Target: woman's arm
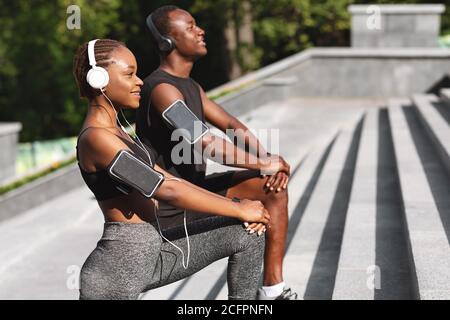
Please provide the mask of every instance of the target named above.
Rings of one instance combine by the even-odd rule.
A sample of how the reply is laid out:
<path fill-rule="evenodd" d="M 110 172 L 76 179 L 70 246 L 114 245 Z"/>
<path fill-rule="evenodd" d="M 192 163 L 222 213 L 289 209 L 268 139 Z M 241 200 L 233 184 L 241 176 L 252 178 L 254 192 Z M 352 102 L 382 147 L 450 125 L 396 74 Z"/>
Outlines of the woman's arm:
<path fill-rule="evenodd" d="M 260 222 L 266 224 L 270 221 L 270 216 L 260 201 L 243 200 L 239 203 L 234 202 L 230 199 L 223 197 L 200 188 L 184 180 L 176 178 L 158 166 L 154 168 L 161 172 L 166 178 L 154 195 L 156 199 L 164 201 L 175 207 L 187 209 L 200 212 L 236 218 L 246 222 Z M 104 129 L 95 129 L 87 131 L 83 138 L 83 143 L 91 162 L 95 166 L 96 170 L 101 170 L 107 167 L 120 150 L 129 150 L 125 143 L 118 137 Z M 171 180 L 175 178 L 180 181 Z"/>
<path fill-rule="evenodd" d="M 165 176 L 166 180 L 155 193 L 154 197 L 159 200 L 162 200 L 175 207 L 187 209 L 200 212 L 224 216 L 233 217 L 248 222 L 260 222 L 266 224 L 270 221 L 270 217 L 267 211 L 259 201 L 252 201 L 244 199 L 240 203 L 234 202 L 230 199 L 201 188 L 183 179 L 176 178 L 172 175 L 155 164 L 155 169 L 160 172 Z M 180 181 L 169 180 L 174 178 Z"/>

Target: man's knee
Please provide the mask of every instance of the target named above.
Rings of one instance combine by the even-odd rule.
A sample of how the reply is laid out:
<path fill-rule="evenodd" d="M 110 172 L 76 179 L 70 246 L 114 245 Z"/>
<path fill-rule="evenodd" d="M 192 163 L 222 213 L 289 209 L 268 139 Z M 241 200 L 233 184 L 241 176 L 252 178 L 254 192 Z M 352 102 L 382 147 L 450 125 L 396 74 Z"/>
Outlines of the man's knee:
<path fill-rule="evenodd" d="M 284 189 L 282 189 L 278 192 L 274 191 L 269 191 L 271 192 L 266 193 L 265 201 L 263 202 L 267 205 L 269 203 L 274 204 L 274 203 L 278 205 L 283 206 L 287 205 L 288 201 L 288 188 Z"/>

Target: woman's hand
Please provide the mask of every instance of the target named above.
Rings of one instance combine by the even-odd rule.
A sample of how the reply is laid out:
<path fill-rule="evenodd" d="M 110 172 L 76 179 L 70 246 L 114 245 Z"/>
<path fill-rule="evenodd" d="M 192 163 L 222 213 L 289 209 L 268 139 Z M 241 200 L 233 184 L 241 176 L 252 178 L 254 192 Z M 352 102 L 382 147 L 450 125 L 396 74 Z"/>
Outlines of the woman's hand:
<path fill-rule="evenodd" d="M 247 199 L 243 199 L 237 204 L 239 207 L 241 212 L 240 219 L 245 222 L 253 222 L 267 224 L 270 222 L 270 216 L 268 212 L 260 201 L 252 201 Z"/>
<path fill-rule="evenodd" d="M 245 226 L 247 232 L 250 234 L 256 233 L 259 236 L 264 233 L 266 232 L 267 228 L 270 228 L 270 225 L 266 225 L 262 223 L 251 223 L 245 222 L 244 224 L 244 228 Z"/>

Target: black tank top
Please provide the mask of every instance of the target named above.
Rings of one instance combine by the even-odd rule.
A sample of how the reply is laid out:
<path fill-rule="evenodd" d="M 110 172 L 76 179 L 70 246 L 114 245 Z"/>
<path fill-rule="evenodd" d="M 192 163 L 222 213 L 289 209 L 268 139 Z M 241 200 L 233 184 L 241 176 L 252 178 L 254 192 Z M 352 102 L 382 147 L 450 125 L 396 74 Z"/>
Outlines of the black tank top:
<path fill-rule="evenodd" d="M 173 130 L 166 122 L 158 111 L 152 107 L 150 98 L 152 90 L 158 85 L 162 83 L 166 83 L 174 86 L 181 92 L 187 105 L 196 116 L 204 122 L 205 120 L 201 98 L 199 84 L 191 78 L 183 78 L 172 75 L 162 70 L 158 69 L 144 79 L 144 84 L 142 88 L 140 105 L 136 115 L 136 123 L 137 133 L 143 142 L 152 148 L 157 152 L 157 164 L 165 169 L 175 176 L 180 177 L 193 183 L 198 185 L 204 180 L 206 168 L 206 164 L 200 154 L 195 155 L 193 146 L 189 144 L 181 138 L 179 141 L 171 141 L 171 135 Z M 173 163 L 171 157 L 172 149 L 180 143 L 184 144 L 176 149 L 181 151 L 176 154 L 182 159 L 186 157 L 191 160 L 187 163 L 178 164 Z M 190 154 L 186 156 L 181 150 L 189 150 Z"/>
<path fill-rule="evenodd" d="M 108 173 L 106 169 L 99 170 L 94 172 L 88 172 L 82 169 L 79 163 L 78 148 L 78 141 L 82 134 L 87 130 L 95 127 L 88 127 L 81 131 L 78 137 L 76 149 L 76 156 L 78 161 L 78 165 L 83 179 L 88 187 L 93 193 L 95 197 L 98 201 L 108 200 L 125 194 L 119 190 L 118 187 L 126 190 L 130 188 L 125 185 L 112 178 Z M 127 145 L 136 157 L 149 165 L 154 166 L 156 159 L 154 151 L 147 146 L 145 146 L 150 156 L 152 163 L 149 163 L 147 154 L 138 146 L 136 141 L 133 139 L 135 143 L 127 143 Z"/>

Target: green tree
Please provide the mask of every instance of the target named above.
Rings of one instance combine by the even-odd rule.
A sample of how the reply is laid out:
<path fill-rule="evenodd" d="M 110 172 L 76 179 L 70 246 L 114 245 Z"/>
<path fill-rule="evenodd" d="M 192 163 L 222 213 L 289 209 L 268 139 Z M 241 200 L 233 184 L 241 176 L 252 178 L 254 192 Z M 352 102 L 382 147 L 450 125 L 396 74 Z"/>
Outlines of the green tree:
<path fill-rule="evenodd" d="M 350 46 L 350 38 L 351 18 L 347 7 L 352 4 L 425 4 L 430 3 L 447 4 L 446 12 L 442 15 L 442 23 L 441 34 L 450 33 L 450 5 L 449 1 L 428 0 L 313 0 L 251 0 L 254 24 L 256 61 L 256 66 L 261 67 L 313 46 Z"/>
<path fill-rule="evenodd" d="M 78 46 L 87 40 L 106 37 L 120 40 L 126 43 L 136 56 L 138 63 L 138 75 L 143 78 L 150 74 L 159 64 L 159 58 L 150 40 L 145 21 L 148 14 L 162 5 L 174 4 L 191 12 L 201 27 L 206 30 L 206 38 L 209 54 L 196 63 L 192 75 L 207 91 L 229 80 L 233 66 L 238 65 L 241 72 L 251 71 L 313 46 L 348 46 L 350 42 L 350 16 L 347 9 L 350 4 L 387 3 L 444 3 L 444 1 L 422 0 L 406 0 L 402 1 L 378 0 L 365 1 L 357 0 L 190 0 L 138 0 L 134 1 L 116 0 L 18 0 L 14 1 L 0 0 L 0 121 L 20 121 L 23 125 L 21 140 L 28 141 L 74 135 L 78 132 L 86 111 L 86 102 L 79 99 L 72 71 L 73 56 Z M 73 4 L 81 8 L 81 30 L 70 30 L 66 27 L 67 7 Z M 251 41 L 239 38 L 241 28 L 249 17 L 252 22 L 252 33 Z M 450 4 L 442 18 L 442 34 L 450 33 Z M 232 50 L 227 35 L 230 27 L 235 31 L 237 42 Z M 244 10 L 244 3 L 251 5 L 250 10 Z"/>
<path fill-rule="evenodd" d="M 264 2 L 256 0 L 252 0 L 254 15 L 254 28 L 256 40 L 256 45 L 259 46 L 264 53 L 261 57 L 260 66 L 266 65 L 285 57 L 313 46 L 342 46 L 348 44 L 349 16 L 347 10 L 348 0 L 321 0 L 317 1 L 303 0 L 277 0 Z"/>
<path fill-rule="evenodd" d="M 21 140 L 26 141 L 72 135 L 78 130 L 86 109 L 86 105 L 80 102 L 72 74 L 72 63 L 74 54 L 79 44 L 94 37 L 103 37 L 113 28 L 120 28 L 116 9 L 121 4 L 121 0 L 101 1 L 92 1 L 81 0 L 73 2 L 68 0 L 34 1 L 21 0 L 13 1 L 1 0 L 0 29 L 0 58 L 3 62 L 0 66 L 0 117 L 3 121 L 20 121 L 23 125 Z M 67 7 L 72 4 L 80 5 L 81 11 L 81 30 L 68 30 L 66 26 Z"/>

